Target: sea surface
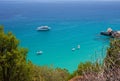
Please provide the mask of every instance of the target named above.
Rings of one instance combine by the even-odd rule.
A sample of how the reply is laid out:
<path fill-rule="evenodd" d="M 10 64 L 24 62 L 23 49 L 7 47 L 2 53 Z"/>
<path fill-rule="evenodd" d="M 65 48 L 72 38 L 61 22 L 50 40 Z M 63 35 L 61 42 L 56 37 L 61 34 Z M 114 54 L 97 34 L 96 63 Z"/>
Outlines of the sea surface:
<path fill-rule="evenodd" d="M 110 39 L 109 37 L 101 36 L 100 33 L 102 31 L 106 31 L 108 27 L 110 27 L 114 30 L 120 30 L 120 2 L 74 2 L 46 3 L 38 3 L 32 2 L 34 3 L 28 2 L 30 3 L 24 2 L 4 2 L 0 1 L 0 24 L 5 26 L 4 27 L 5 32 L 12 31 L 15 36 L 20 40 L 20 46 L 29 49 L 27 59 L 32 61 L 35 64 L 42 66 L 44 65 L 56 67 L 65 68 L 72 72 L 77 69 L 78 64 L 82 62 L 90 61 L 95 62 L 95 61 L 99 61 L 105 57 L 106 50 L 109 45 L 109 41 Z M 44 26 L 45 25 L 50 26 L 52 30 L 48 31 L 36 31 L 36 28 L 40 26 Z M 44 52 L 40 55 L 37 55 L 36 52 L 40 50 Z M 78 45 L 80 45 L 80 49 L 76 49 Z M 77 50 L 73 51 L 72 52 L 72 48 L 74 48 Z"/>

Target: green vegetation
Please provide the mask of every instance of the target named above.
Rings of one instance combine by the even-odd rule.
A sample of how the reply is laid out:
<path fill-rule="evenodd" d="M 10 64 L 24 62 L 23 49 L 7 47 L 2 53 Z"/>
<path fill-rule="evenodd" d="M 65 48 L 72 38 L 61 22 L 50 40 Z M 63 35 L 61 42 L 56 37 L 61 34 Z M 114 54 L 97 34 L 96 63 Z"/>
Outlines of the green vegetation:
<path fill-rule="evenodd" d="M 4 33 L 3 28 L 1 25 L 0 30 L 0 81 L 30 81 L 29 69 L 31 69 L 28 66 L 28 62 L 27 64 L 26 59 L 27 49 L 22 48 L 18 48 L 18 46 L 19 42 L 14 35 L 10 32 L 6 34 Z"/>
<path fill-rule="evenodd" d="M 42 66 L 38 66 L 32 65 L 33 69 L 32 70 L 33 77 L 33 81 L 67 81 L 68 79 L 69 74 L 67 70 L 63 69 L 57 68 L 56 69 L 52 67 Z"/>
<path fill-rule="evenodd" d="M 110 45 L 110 47 L 108 48 L 106 57 L 104 63 L 105 67 L 104 65 L 104 74 L 105 76 L 107 81 L 120 81 L 120 39 L 112 39 Z"/>
<path fill-rule="evenodd" d="M 77 74 L 82 75 L 85 73 L 83 72 L 91 72 L 89 71 L 93 72 L 91 71 L 98 72 L 100 69 L 100 65 L 97 63 L 85 62 L 86 63 L 81 63 L 78 65 L 78 69 L 77 72 L 76 70 Z"/>
<path fill-rule="evenodd" d="M 79 76 L 80 74 L 80 76 L 85 74 L 86 73 L 95 72 L 99 72 L 102 66 L 98 63 L 96 62 L 97 63 L 92 63 L 88 61 L 89 62 L 81 63 L 78 65 L 78 69 L 77 70 L 72 73 L 74 74 L 70 74 L 72 75 L 68 78 L 71 78 L 75 76 Z"/>
<path fill-rule="evenodd" d="M 113 65 L 115 67 L 119 67 L 120 65 L 120 39 L 112 39 L 110 43 L 110 47 L 108 48 L 107 53 L 105 60 L 105 65 L 107 69 L 109 68 L 110 69 L 111 68 L 112 70 Z"/>

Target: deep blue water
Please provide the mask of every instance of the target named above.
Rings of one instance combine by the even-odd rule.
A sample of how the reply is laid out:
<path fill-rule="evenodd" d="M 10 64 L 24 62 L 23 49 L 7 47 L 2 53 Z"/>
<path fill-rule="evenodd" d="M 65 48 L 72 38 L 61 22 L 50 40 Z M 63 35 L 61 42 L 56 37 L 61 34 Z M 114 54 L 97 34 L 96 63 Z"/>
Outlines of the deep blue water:
<path fill-rule="evenodd" d="M 69 3 L 25 3 L 5 2 L 0 2 L 0 24 L 4 25 L 5 27 L 4 28 L 6 32 L 8 31 L 12 31 L 17 37 L 20 41 L 20 46 L 24 47 L 29 49 L 28 58 L 30 60 L 34 63 L 38 65 L 52 65 L 56 67 L 66 68 L 67 69 L 71 72 L 75 70 L 80 62 L 84 62 L 89 60 L 93 62 L 98 59 L 103 59 L 105 55 L 106 49 L 109 43 L 109 37 L 99 36 L 100 31 L 106 31 L 107 28 L 110 27 L 114 30 L 120 30 L 120 2 L 81 2 L 75 3 L 77 2 Z M 53 28 L 49 31 L 45 32 L 40 32 L 36 31 L 36 28 L 42 25 L 47 25 Z M 81 48 L 79 50 L 71 51 L 72 48 L 76 48 L 78 44 Z M 38 50 L 42 50 L 43 54 L 38 56 L 36 53 Z"/>

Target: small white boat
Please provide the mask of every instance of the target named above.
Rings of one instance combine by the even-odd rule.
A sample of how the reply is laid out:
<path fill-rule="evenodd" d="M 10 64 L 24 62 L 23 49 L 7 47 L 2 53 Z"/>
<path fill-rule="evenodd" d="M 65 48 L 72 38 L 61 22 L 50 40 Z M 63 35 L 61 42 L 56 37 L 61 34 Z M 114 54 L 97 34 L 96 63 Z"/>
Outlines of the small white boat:
<path fill-rule="evenodd" d="M 44 52 L 42 51 L 38 51 L 36 52 L 38 56 L 39 55 L 40 55 Z"/>
<path fill-rule="evenodd" d="M 72 48 L 72 51 L 75 51 L 75 48 Z"/>
<path fill-rule="evenodd" d="M 77 48 L 80 49 L 80 45 L 78 45 Z"/>
<path fill-rule="evenodd" d="M 50 27 L 46 26 L 40 26 L 39 28 L 38 26 L 36 30 L 39 31 L 47 31 L 51 29 Z"/>

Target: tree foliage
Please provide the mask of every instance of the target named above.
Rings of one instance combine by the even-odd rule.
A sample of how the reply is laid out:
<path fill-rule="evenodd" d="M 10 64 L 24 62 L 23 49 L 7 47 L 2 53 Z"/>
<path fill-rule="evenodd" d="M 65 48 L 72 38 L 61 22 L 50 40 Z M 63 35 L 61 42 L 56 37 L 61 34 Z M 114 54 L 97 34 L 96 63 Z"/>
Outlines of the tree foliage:
<path fill-rule="evenodd" d="M 88 61 L 84 63 L 80 63 L 78 66 L 77 70 L 73 72 L 69 78 L 71 79 L 72 77 L 77 76 L 83 75 L 87 73 L 96 72 L 96 73 L 99 72 L 102 66 L 97 62 L 95 63 L 93 63 L 89 61 Z"/>
<path fill-rule="evenodd" d="M 29 73 L 29 69 L 30 69 L 28 66 L 28 64 L 26 60 L 27 49 L 22 48 L 18 47 L 19 43 L 19 42 L 14 35 L 10 32 L 9 32 L 6 34 L 4 33 L 3 26 L 0 26 L 0 81 L 30 81 Z"/>
<path fill-rule="evenodd" d="M 35 81 L 68 81 L 69 73 L 66 69 L 56 68 L 45 66 L 39 66 L 33 65 L 31 62 L 32 66 L 32 72 L 33 76 L 32 74 L 32 80 Z"/>
<path fill-rule="evenodd" d="M 113 40 L 112 38 L 108 49 L 107 50 L 106 56 L 104 62 L 104 75 L 106 79 L 106 81 L 119 81 L 120 79 L 120 39 L 118 39 L 114 38 Z"/>
<path fill-rule="evenodd" d="M 105 65 L 107 69 L 112 69 L 114 67 L 120 67 L 120 39 L 112 39 L 110 43 L 110 47 L 108 48 L 107 53 L 105 60 Z"/>

